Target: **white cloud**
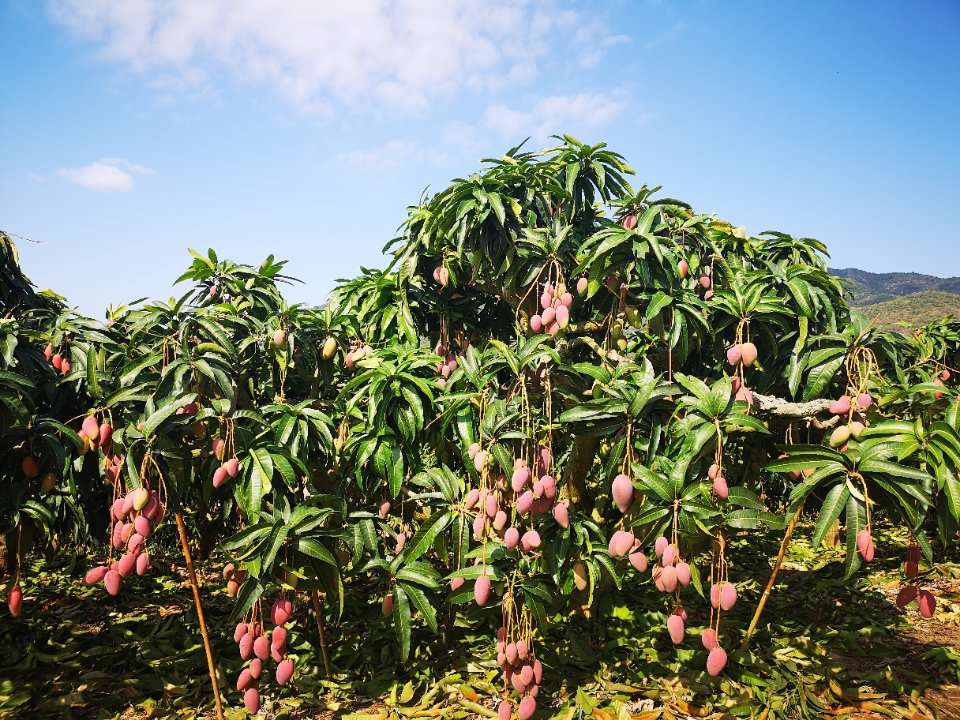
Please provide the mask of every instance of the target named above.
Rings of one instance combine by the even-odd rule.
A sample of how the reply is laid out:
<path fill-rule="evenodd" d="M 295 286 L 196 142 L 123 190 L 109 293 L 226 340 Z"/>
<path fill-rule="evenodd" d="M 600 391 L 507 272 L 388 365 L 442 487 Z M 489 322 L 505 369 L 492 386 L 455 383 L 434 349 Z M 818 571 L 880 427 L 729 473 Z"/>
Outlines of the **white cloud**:
<path fill-rule="evenodd" d="M 91 190 L 109 192 L 128 192 L 132 190 L 134 185 L 134 174 L 152 174 L 151 170 L 140 165 L 132 163 L 120 158 L 104 158 L 81 167 L 60 169 L 57 174 L 72 183 Z"/>
<path fill-rule="evenodd" d="M 575 133 L 582 129 L 590 129 L 606 123 L 621 113 L 626 107 L 625 101 L 614 94 L 597 93 L 544 97 L 526 109 L 515 109 L 503 104 L 495 104 L 488 107 L 483 116 L 484 125 L 505 137 L 517 139 L 531 135 L 535 141 L 540 141 L 552 134 L 563 132 Z"/>
<path fill-rule="evenodd" d="M 332 114 L 340 105 L 361 109 L 373 104 L 404 111 L 424 110 L 433 98 L 452 96 L 462 91 L 501 91 L 537 79 L 549 58 L 576 59 L 587 65 L 595 64 L 608 46 L 603 25 L 588 13 L 559 7 L 556 0 L 503 0 L 495 4 L 464 0 L 353 0 L 349 2 L 248 0 L 49 0 L 53 18 L 72 32 L 96 43 L 103 57 L 143 73 L 167 87 L 179 84 L 192 88 L 213 83 L 216 71 L 226 69 L 241 81 L 267 86 L 303 110 Z"/>

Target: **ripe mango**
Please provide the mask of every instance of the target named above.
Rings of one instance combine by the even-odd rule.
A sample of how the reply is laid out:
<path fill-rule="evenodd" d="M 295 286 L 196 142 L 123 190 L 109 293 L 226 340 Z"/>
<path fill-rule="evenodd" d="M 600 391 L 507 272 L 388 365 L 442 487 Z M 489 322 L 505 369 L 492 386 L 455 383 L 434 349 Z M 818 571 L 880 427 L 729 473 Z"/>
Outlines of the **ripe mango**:
<path fill-rule="evenodd" d="M 270 643 L 269 638 L 265 635 L 261 635 L 253 641 L 253 650 L 255 655 L 262 660 L 266 660 L 270 655 Z"/>
<path fill-rule="evenodd" d="M 489 576 L 483 575 L 478 577 L 474 586 L 474 598 L 477 605 L 483 607 L 487 605 L 491 591 L 491 582 Z"/>
<path fill-rule="evenodd" d="M 681 616 L 677 614 L 671 614 L 667 620 L 667 625 L 668 633 L 673 644 L 676 645 L 680 644 L 684 640 L 685 629 L 684 622 Z"/>
<path fill-rule="evenodd" d="M 16 618 L 20 616 L 22 608 L 22 591 L 18 583 L 11 588 L 8 597 L 8 608 L 11 615 Z"/>
<path fill-rule="evenodd" d="M 84 583 L 87 585 L 93 585 L 101 581 L 107 573 L 108 569 L 106 566 L 97 566 L 87 571 L 84 578 Z"/>
<path fill-rule="evenodd" d="M 244 706 L 248 713 L 253 714 L 259 713 L 260 705 L 260 699 L 258 691 L 256 688 L 251 687 L 244 690 Z"/>
<path fill-rule="evenodd" d="M 710 650 L 707 660 L 706 667 L 708 674 L 715 677 L 721 673 L 727 662 L 727 656 L 726 651 L 721 647 L 717 646 Z"/>
<path fill-rule="evenodd" d="M 611 495 L 614 501 L 621 513 L 626 513 L 633 501 L 634 487 L 628 475 L 620 474 L 614 478 L 611 488 Z"/>
<path fill-rule="evenodd" d="M 107 591 L 111 596 L 116 596 L 119 592 L 121 584 L 121 574 L 115 570 L 109 570 L 104 577 L 104 584 Z"/>
<path fill-rule="evenodd" d="M 646 572 L 648 568 L 648 560 L 645 554 L 641 551 L 636 551 L 629 554 L 628 558 L 633 568 L 638 572 Z"/>
<path fill-rule="evenodd" d="M 560 502 L 553 506 L 552 513 L 554 519 L 561 528 L 569 528 L 569 515 L 567 506 L 565 502 Z"/>
<path fill-rule="evenodd" d="M 536 700 L 530 695 L 525 696 L 527 697 L 522 698 L 519 704 L 517 714 L 518 720 L 529 720 L 533 715 L 536 710 Z"/>
<path fill-rule="evenodd" d="M 294 661 L 288 658 L 283 660 L 278 664 L 276 672 L 276 680 L 279 685 L 283 686 L 289 681 L 293 674 L 294 670 Z"/>

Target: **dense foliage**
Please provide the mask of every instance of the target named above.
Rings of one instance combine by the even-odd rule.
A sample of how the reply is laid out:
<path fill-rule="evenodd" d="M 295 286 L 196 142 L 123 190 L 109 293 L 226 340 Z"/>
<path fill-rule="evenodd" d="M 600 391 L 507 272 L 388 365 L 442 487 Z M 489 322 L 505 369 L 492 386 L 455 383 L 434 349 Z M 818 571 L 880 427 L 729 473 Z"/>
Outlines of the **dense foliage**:
<path fill-rule="evenodd" d="M 149 571 L 148 539 L 171 515 L 184 516 L 207 550 L 216 545 L 233 559 L 223 576 L 235 596 L 236 642 L 252 663 L 239 683 L 249 710 L 258 708 L 261 665 L 274 658 L 280 685 L 294 672 L 285 627 L 296 600 L 323 599 L 334 624 L 350 600 L 350 585 L 375 588 L 402 664 L 419 651 L 414 636 L 449 633 L 460 622 L 487 632 L 503 672 L 503 715 L 531 716 L 545 669 L 538 646 L 547 625 L 574 613 L 590 615 L 600 596 L 640 573 L 644 592 L 660 593 L 670 640 L 697 645 L 695 660 L 711 675 L 734 671 L 727 658 L 747 629 L 720 623 L 737 599 L 737 566 L 730 543 L 761 528 L 789 528 L 802 509 L 815 514 L 814 545 L 843 528 L 846 577 L 886 548 L 874 548 L 872 526 L 880 516 L 908 530 L 903 601 L 935 611 L 917 566 L 955 538 L 960 517 L 960 405 L 949 387 L 960 341 L 960 323 L 943 321 L 906 336 L 879 331 L 849 309 L 841 284 L 827 273 L 823 244 L 773 231 L 756 235 L 628 181 L 631 169 L 617 153 L 564 136 L 555 148 L 533 153 L 518 147 L 410 209 L 399 236 L 387 245 L 390 265 L 340 282 L 324 307 L 291 306 L 283 300 L 284 264 L 269 256 L 258 268 L 199 253 L 178 281 L 190 286 L 179 298 L 113 307 L 102 323 L 65 309 L 60 298 L 36 293 L 18 269 L 12 239 L 0 235 L 0 529 L 5 531 L 12 612 L 21 562 L 30 548 L 89 542 L 97 559 L 87 579 L 117 593 L 125 576 Z M 708 628 L 688 628 L 685 605 L 710 607 Z"/>

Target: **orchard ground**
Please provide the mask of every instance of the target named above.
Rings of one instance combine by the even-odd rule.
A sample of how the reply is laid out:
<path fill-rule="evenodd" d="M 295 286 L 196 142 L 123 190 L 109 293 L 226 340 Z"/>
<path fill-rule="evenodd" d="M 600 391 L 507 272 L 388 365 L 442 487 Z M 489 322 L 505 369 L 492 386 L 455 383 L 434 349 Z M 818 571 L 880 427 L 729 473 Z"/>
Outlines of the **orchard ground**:
<path fill-rule="evenodd" d="M 629 577 L 622 594 L 603 592 L 589 624 L 574 611 L 553 616 L 539 649 L 550 678 L 539 717 L 612 719 L 619 718 L 760 717 L 766 707 L 788 717 L 909 718 L 960 718 L 960 552 L 925 570 L 925 583 L 939 598 L 935 618 L 921 619 L 914 603 L 903 613 L 895 607 L 905 533 L 886 528 L 879 534 L 878 558 L 850 584 L 841 579 L 842 548 L 811 550 L 809 524 L 802 524 L 794 538 L 760 626 L 747 651 L 730 653 L 741 682 L 734 682 L 729 673 L 710 679 L 691 658 L 705 654 L 694 634 L 676 649 L 660 631 L 665 617 L 657 597 L 640 591 L 640 577 Z M 204 717 L 209 703 L 209 682 L 186 577 L 167 529 L 168 560 L 155 562 L 160 572 L 135 580 L 118 598 L 109 598 L 100 586 L 84 587 L 81 576 L 89 562 L 66 553 L 36 562 L 23 577 L 27 610 L 20 619 L 0 623 L 0 717 L 93 718 Z M 296 685 L 264 693 L 265 718 L 350 718 L 357 720 L 427 717 L 457 718 L 495 716 L 493 701 L 499 687 L 489 627 L 451 629 L 445 642 L 421 630 L 407 671 L 396 673 L 391 625 L 380 618 L 379 596 L 356 584 L 347 584 L 346 593 L 370 603 L 348 602 L 342 622 L 325 627 L 333 669 L 332 678 L 323 678 L 315 617 L 304 604 L 296 608 L 291 647 L 299 666 Z M 202 563 L 203 597 L 217 652 L 228 717 L 246 717 L 231 681 L 242 667 L 227 621 L 233 602 L 226 594 L 216 556 Z M 748 532 L 731 539 L 742 600 L 724 622 L 738 633 L 746 626 L 764 585 L 780 539 L 778 532 Z"/>

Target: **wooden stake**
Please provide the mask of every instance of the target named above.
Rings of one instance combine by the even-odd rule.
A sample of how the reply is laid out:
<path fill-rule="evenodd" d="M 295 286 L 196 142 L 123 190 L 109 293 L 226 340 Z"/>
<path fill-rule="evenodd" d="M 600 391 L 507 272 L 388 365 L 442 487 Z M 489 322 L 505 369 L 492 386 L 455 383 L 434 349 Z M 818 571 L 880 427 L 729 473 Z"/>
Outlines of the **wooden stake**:
<path fill-rule="evenodd" d="M 768 600 L 783 562 L 784 557 L 803 509 L 803 504 L 798 509 L 788 525 L 781 543 L 778 555 L 767 583 L 739 649 L 744 650 L 747 646 L 752 635 L 755 631 L 761 615 Z"/>
<path fill-rule="evenodd" d="M 204 648 L 215 702 L 217 720 L 223 720 L 223 713 L 215 663 L 208 633 L 196 574 L 192 560 L 185 526 L 182 514 L 178 512 L 175 516 L 182 550 L 187 567 Z"/>
<path fill-rule="evenodd" d="M 326 643 L 324 626 L 322 616 L 322 611 L 319 590 L 313 589 L 311 593 L 313 607 L 316 618 L 318 629 L 321 652 L 325 675 L 326 677 L 330 677 L 331 671 L 329 655 Z"/>

